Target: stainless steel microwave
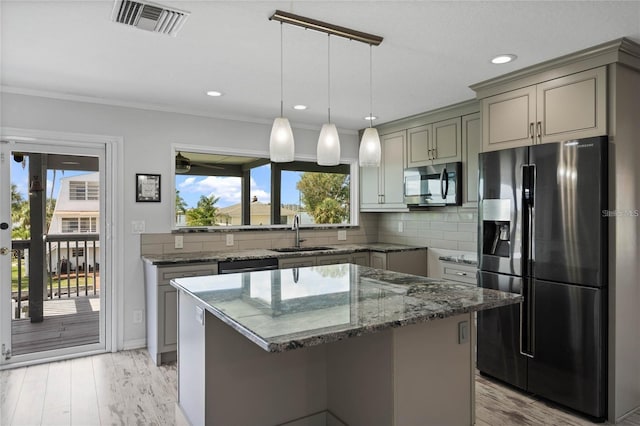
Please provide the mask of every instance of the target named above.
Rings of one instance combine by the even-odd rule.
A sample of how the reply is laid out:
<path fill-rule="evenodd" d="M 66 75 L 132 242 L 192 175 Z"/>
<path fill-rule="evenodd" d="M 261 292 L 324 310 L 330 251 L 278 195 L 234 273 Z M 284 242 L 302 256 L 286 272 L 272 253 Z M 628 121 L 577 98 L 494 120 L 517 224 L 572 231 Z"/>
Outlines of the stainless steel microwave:
<path fill-rule="evenodd" d="M 461 205 L 462 180 L 461 177 L 462 162 L 451 163 L 428 166 L 410 168 L 404 169 L 404 202 L 410 207 Z"/>

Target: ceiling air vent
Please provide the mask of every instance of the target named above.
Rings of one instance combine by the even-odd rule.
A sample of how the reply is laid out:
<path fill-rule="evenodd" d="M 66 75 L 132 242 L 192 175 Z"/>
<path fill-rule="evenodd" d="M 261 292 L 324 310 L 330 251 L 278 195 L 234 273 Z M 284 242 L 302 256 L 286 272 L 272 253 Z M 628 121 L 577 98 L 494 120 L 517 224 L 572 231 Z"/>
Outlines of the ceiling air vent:
<path fill-rule="evenodd" d="M 112 17 L 113 21 L 136 27 L 145 30 L 175 36 L 182 27 L 189 15 L 189 12 L 176 9 L 172 9 L 161 5 L 128 0 L 116 0 L 114 6 Z"/>

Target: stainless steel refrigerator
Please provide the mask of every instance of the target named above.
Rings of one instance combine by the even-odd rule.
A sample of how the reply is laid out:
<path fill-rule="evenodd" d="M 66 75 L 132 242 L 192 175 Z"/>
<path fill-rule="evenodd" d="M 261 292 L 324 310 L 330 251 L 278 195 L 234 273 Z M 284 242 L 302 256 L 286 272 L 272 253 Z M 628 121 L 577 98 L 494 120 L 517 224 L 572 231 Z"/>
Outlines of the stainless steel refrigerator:
<path fill-rule="evenodd" d="M 606 136 L 490 152 L 480 154 L 479 171 L 479 286 L 522 294 L 525 301 L 521 304 L 478 312 L 477 337 L 477 367 L 483 373 L 595 418 L 605 418 L 607 410 L 607 233 L 608 141 Z"/>

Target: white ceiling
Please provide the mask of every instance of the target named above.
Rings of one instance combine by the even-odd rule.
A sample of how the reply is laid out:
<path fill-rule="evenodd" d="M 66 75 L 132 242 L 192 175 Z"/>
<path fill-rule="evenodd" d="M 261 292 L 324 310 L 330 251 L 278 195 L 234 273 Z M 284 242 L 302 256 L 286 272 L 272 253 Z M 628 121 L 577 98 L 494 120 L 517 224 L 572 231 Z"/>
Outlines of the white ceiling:
<path fill-rule="evenodd" d="M 280 24 L 267 18 L 278 9 L 385 37 L 381 45 L 373 48 L 374 74 L 374 113 L 381 123 L 473 98 L 475 94 L 467 86 L 505 73 L 624 36 L 640 43 L 640 1 L 472 1 L 468 2 L 396 1 L 159 1 L 159 3 L 192 12 L 177 38 L 144 31 L 110 21 L 113 0 L 58 1 L 1 0 L 1 82 L 4 91 L 97 98 L 103 101 L 268 123 L 279 114 L 279 48 Z M 294 127 L 318 128 L 327 118 L 327 35 L 285 24 L 284 28 L 285 112 Z M 369 46 L 331 36 L 332 62 L 332 119 L 341 129 L 354 130 L 368 126 L 363 117 L 369 114 Z M 489 64 L 489 59 L 497 53 L 513 53 L 519 56 L 515 63 L 500 66 Z M 203 94 L 212 89 L 223 91 L 224 96 L 214 99 Z M 310 106 L 306 112 L 294 111 L 291 107 L 299 102 Z"/>

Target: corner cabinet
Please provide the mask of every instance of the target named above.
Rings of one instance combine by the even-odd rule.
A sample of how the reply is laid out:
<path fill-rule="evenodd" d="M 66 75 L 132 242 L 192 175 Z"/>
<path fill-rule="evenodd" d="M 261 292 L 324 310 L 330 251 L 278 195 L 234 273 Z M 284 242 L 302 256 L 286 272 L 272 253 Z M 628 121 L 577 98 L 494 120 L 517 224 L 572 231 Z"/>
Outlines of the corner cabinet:
<path fill-rule="evenodd" d="M 463 207 L 477 207 L 478 199 L 478 156 L 482 147 L 482 138 L 480 113 L 474 113 L 462 117 L 462 152 L 463 174 Z"/>
<path fill-rule="evenodd" d="M 384 253 L 372 251 L 370 254 L 370 266 L 377 269 L 381 269 L 410 274 L 423 276 L 427 276 L 427 248 L 423 249 L 418 249 Z"/>
<path fill-rule="evenodd" d="M 398 131 L 380 136 L 381 146 L 381 162 L 380 167 L 360 167 L 360 201 L 361 211 L 382 211 L 407 210 L 404 201 L 403 178 L 405 163 L 405 153 L 406 131 Z"/>
<path fill-rule="evenodd" d="M 146 320 L 147 350 L 156 365 L 176 360 L 177 342 L 177 296 L 176 289 L 169 284 L 171 279 L 195 276 L 213 275 L 217 274 L 217 263 L 207 263 L 160 265 L 155 265 L 145 262 L 144 267 L 146 303 Z"/>
<path fill-rule="evenodd" d="M 462 157 L 461 152 L 461 122 L 460 117 L 449 119 L 417 127 L 408 129 L 407 152 L 407 167 L 418 167 L 460 161 Z"/>
<path fill-rule="evenodd" d="M 483 119 L 483 152 L 522 146 L 603 135 L 607 134 L 607 94 L 606 67 L 603 66 L 502 93 L 482 99 L 481 104 Z"/>

